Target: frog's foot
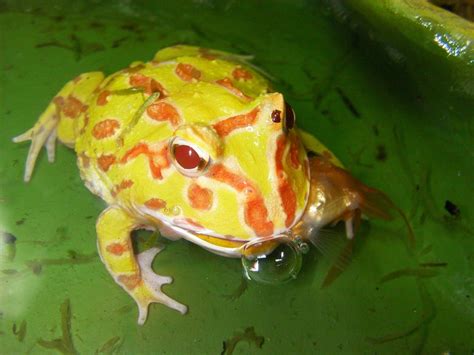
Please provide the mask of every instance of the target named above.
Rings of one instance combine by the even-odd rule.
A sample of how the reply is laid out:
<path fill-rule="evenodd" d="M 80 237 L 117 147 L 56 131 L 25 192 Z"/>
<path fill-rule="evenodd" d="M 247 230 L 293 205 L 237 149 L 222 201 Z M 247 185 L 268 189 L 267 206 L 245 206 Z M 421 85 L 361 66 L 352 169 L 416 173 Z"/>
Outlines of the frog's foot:
<path fill-rule="evenodd" d="M 178 311 L 184 315 L 187 311 L 187 307 L 171 298 L 162 292 L 161 287 L 172 282 L 172 278 L 170 277 L 158 275 L 150 268 L 155 257 L 162 249 L 158 248 L 153 248 L 141 253 L 137 257 L 138 264 L 140 265 L 141 277 L 141 281 L 130 293 L 135 300 L 139 308 L 139 313 L 138 324 L 143 325 L 147 317 L 148 308 L 151 303 L 160 303 Z"/>
<path fill-rule="evenodd" d="M 55 156 L 56 128 L 60 118 L 54 110 L 50 109 L 45 112 L 37 123 L 30 129 L 24 133 L 14 138 L 13 137 L 13 142 L 17 143 L 31 140 L 31 144 L 29 150 L 25 166 L 24 181 L 27 182 L 30 180 L 39 152 L 44 145 L 46 148 L 49 162 L 54 162 Z"/>

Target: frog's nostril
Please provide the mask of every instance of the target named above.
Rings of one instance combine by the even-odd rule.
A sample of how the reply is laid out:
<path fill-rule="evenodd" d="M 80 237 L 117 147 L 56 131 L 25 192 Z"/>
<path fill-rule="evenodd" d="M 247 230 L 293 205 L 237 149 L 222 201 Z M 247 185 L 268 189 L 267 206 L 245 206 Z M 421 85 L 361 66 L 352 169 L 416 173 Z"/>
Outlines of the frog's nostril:
<path fill-rule="evenodd" d="M 281 111 L 279 110 L 274 110 L 271 115 L 272 120 L 274 123 L 278 123 L 281 122 Z"/>

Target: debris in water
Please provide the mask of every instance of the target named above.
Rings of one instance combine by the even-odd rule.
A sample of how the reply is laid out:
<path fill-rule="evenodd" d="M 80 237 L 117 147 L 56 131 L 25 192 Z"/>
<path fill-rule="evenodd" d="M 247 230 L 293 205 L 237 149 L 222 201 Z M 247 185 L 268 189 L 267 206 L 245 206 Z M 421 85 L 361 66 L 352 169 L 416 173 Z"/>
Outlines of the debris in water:
<path fill-rule="evenodd" d="M 445 207 L 444 205 L 445 210 L 449 212 L 450 215 L 456 218 L 458 218 L 460 215 L 460 210 L 454 203 L 449 200 L 446 200 L 445 203 Z"/>
<path fill-rule="evenodd" d="M 264 341 L 264 337 L 256 335 L 254 327 L 247 327 L 243 333 L 239 332 L 240 333 L 234 333 L 233 337 L 223 342 L 223 350 L 220 355 L 231 355 L 234 351 L 237 344 L 242 341 L 245 341 L 249 343 L 254 343 L 258 348 L 262 348 Z"/>
<path fill-rule="evenodd" d="M 62 333 L 61 338 L 58 338 L 51 340 L 38 339 L 38 344 L 47 349 L 55 349 L 65 355 L 78 354 L 78 352 L 75 348 L 72 340 L 71 327 L 71 311 L 70 300 L 66 299 L 63 303 L 60 308 L 61 318 L 61 327 Z"/>
<path fill-rule="evenodd" d="M 387 154 L 385 146 L 381 144 L 380 143 L 377 147 L 376 159 L 379 161 L 385 161 L 387 158 Z"/>
<path fill-rule="evenodd" d="M 231 294 L 225 295 L 223 296 L 226 298 L 232 301 L 234 301 L 241 297 L 244 294 L 248 287 L 248 283 L 247 279 L 243 276 L 242 275 L 240 284 L 237 289 L 234 290 Z"/>
<path fill-rule="evenodd" d="M 360 118 L 361 115 L 360 114 L 358 110 L 357 110 L 352 102 L 344 92 L 340 88 L 336 87 L 336 90 L 342 100 L 344 104 L 347 108 L 356 118 Z"/>
<path fill-rule="evenodd" d="M 104 353 L 107 354 L 112 354 L 117 353 L 118 349 L 120 348 L 122 344 L 121 337 L 117 336 L 116 336 L 114 337 L 113 337 L 103 344 L 101 348 L 96 351 L 96 354 Z"/>
<path fill-rule="evenodd" d="M 17 336 L 18 341 L 23 342 L 24 338 L 25 338 L 27 329 L 27 325 L 26 320 L 23 320 L 18 329 L 17 328 L 16 323 L 13 324 L 12 329 L 13 334 Z"/>
<path fill-rule="evenodd" d="M 426 328 L 429 324 L 434 318 L 436 314 L 434 303 L 425 286 L 420 279 L 417 279 L 417 284 L 419 292 L 422 305 L 422 311 L 421 318 L 411 327 L 404 331 L 397 332 L 383 336 L 379 337 L 367 337 L 366 340 L 373 344 L 381 344 L 406 337 L 411 335 L 424 327 L 426 331 Z M 420 345 L 422 348 L 423 344 Z"/>
<path fill-rule="evenodd" d="M 398 278 L 407 276 L 423 278 L 433 277 L 437 275 L 439 272 L 430 268 L 423 267 L 418 268 L 406 268 L 397 270 L 386 275 L 380 279 L 379 283 L 384 283 Z"/>

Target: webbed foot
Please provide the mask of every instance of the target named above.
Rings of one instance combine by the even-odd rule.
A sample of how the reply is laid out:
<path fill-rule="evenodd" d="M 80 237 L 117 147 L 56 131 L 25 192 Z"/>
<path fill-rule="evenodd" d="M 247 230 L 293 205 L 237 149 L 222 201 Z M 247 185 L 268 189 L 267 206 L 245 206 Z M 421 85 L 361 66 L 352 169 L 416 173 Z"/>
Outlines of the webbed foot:
<path fill-rule="evenodd" d="M 138 324 L 142 325 L 146 321 L 148 310 L 148 306 L 152 303 L 161 303 L 183 314 L 187 313 L 187 306 L 184 305 L 176 301 L 164 293 L 161 289 L 162 285 L 170 284 L 173 280 L 171 277 L 158 275 L 150 268 L 155 257 L 163 248 L 152 248 L 137 255 L 137 259 L 141 272 L 141 281 L 131 293 L 139 308 L 139 313 Z"/>

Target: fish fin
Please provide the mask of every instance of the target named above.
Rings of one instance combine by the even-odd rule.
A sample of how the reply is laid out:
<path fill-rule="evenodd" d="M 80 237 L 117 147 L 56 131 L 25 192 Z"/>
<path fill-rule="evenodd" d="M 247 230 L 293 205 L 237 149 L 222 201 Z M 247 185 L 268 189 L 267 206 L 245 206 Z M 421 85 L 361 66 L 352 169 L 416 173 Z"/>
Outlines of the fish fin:
<path fill-rule="evenodd" d="M 316 233 L 312 234 L 309 239 L 319 252 L 326 258 L 332 261 L 331 269 L 336 268 L 342 271 L 345 270 L 350 263 L 351 259 L 351 255 L 347 253 L 342 252 L 346 247 L 347 243 L 345 238 L 341 235 L 340 231 L 336 230 L 326 229 L 321 229 Z"/>
<path fill-rule="evenodd" d="M 330 285 L 342 274 L 350 263 L 353 251 L 354 239 L 348 239 L 345 245 L 340 252 L 337 258 L 327 273 L 320 288 L 328 287 Z"/>
<path fill-rule="evenodd" d="M 365 187 L 362 192 L 362 197 L 360 202 L 360 206 L 362 213 L 370 217 L 379 218 L 386 220 L 392 220 L 398 216 L 401 218 L 407 229 L 407 235 L 409 246 L 414 249 L 416 242 L 414 233 L 410 223 L 404 212 L 399 207 L 395 205 L 387 195 L 376 189 Z"/>

